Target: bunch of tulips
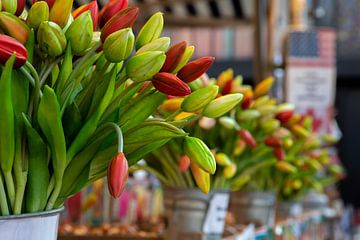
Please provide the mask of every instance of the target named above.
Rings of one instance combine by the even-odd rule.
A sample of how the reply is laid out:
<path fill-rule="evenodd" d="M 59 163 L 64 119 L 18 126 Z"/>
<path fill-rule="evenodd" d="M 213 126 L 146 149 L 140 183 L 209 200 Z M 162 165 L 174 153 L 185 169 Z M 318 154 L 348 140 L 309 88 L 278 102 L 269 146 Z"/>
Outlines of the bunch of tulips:
<path fill-rule="evenodd" d="M 17 214 L 49 210 L 61 207 L 67 198 L 98 179 L 107 175 L 109 190 L 113 197 L 118 197 L 123 191 L 128 174 L 128 168 L 149 153 L 175 138 L 188 139 L 187 133 L 182 130 L 184 123 L 171 118 L 165 119 L 151 117 L 167 98 L 191 95 L 190 83 L 206 72 L 215 58 L 205 57 L 189 62 L 195 48 L 182 42 L 170 46 L 170 38 L 161 36 L 164 23 L 162 13 L 156 13 L 145 23 L 135 37 L 132 27 L 139 14 L 139 8 L 127 7 L 127 0 L 111 0 L 99 13 L 96 0 L 72 12 L 73 0 L 34 1 L 28 11 L 24 10 L 24 1 L 2 0 L 2 11 L 0 15 L 0 62 L 1 66 L 0 95 L 2 110 L 0 117 L 0 215 Z M 206 146 L 191 140 L 187 141 L 189 151 L 198 153 L 196 160 L 211 173 L 215 171 L 215 161 Z M 231 108 L 240 101 L 240 94 L 231 101 L 223 101 L 209 104 L 206 109 L 209 115 Z M 202 95 L 189 98 L 188 105 L 195 106 L 203 104 Z"/>
<path fill-rule="evenodd" d="M 163 117 L 174 116 L 176 120 L 187 119 L 186 131 L 203 141 L 211 150 L 217 164 L 216 173 L 212 176 L 204 173 L 191 163 L 192 153 L 187 150 L 186 141 L 175 139 L 145 157 L 148 166 L 136 166 L 154 172 L 164 185 L 174 187 L 185 187 L 190 188 L 196 185 L 204 192 L 208 192 L 210 188 L 240 190 L 246 187 L 258 190 L 267 190 L 278 191 L 282 194 L 293 195 L 307 184 L 306 190 L 311 186 L 319 189 L 320 179 L 330 183 L 329 175 L 319 174 L 323 168 L 339 177 L 342 173 L 341 167 L 329 162 L 329 149 L 322 144 L 333 144 L 337 141 L 331 135 L 319 136 L 312 132 L 312 122 L 311 117 L 302 117 L 294 112 L 294 105 L 287 103 L 278 103 L 267 94 L 271 88 L 273 81 L 271 77 L 264 80 L 254 88 L 244 84 L 241 76 L 234 77 L 232 69 L 230 69 L 220 74 L 219 78 L 210 80 L 204 77 L 195 81 L 190 84 L 195 93 L 212 89 L 214 95 L 219 99 L 236 94 L 243 94 L 241 103 L 236 104 L 226 112 L 222 112 L 218 114 L 208 114 L 205 107 L 199 105 L 192 109 L 186 109 L 188 96 L 169 99 L 164 102 L 158 114 Z"/>

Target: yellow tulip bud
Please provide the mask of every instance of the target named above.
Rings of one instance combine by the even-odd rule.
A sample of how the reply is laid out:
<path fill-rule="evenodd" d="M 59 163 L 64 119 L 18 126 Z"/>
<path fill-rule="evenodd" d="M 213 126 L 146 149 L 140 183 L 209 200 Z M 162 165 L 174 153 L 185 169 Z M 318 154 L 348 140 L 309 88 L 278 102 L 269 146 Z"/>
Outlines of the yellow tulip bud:
<path fill-rule="evenodd" d="M 274 81 L 274 79 L 273 77 L 269 77 L 265 79 L 256 86 L 254 92 L 255 97 L 259 97 L 264 95 L 268 93 L 272 86 Z"/>

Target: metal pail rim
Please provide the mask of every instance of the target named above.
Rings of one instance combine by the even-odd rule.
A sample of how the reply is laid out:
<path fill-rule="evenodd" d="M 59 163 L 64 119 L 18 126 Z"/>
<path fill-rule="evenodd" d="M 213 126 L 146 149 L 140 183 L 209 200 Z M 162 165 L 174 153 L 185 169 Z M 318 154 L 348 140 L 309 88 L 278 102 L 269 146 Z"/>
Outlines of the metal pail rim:
<path fill-rule="evenodd" d="M 61 213 L 64 209 L 64 207 L 61 208 L 48 211 L 38 212 L 34 213 L 30 213 L 14 215 L 4 216 L 0 216 L 0 221 L 7 220 L 25 219 L 31 218 L 35 218 L 48 217 L 56 215 Z"/>

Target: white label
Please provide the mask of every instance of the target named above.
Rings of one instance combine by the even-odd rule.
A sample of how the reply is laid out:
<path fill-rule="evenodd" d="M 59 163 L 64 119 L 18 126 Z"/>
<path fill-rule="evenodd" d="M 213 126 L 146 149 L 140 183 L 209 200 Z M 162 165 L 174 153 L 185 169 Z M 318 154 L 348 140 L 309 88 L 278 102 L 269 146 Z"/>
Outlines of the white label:
<path fill-rule="evenodd" d="M 229 194 L 227 193 L 215 193 L 210 201 L 207 214 L 203 225 L 203 232 L 206 234 L 222 234 L 224 230 L 225 218 L 227 213 L 229 198 Z"/>

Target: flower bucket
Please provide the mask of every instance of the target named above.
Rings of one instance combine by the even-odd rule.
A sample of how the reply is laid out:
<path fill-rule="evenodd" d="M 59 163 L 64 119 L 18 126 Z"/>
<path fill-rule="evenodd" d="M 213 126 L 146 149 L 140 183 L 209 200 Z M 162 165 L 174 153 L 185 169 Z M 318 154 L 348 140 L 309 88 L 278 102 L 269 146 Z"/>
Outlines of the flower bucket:
<path fill-rule="evenodd" d="M 275 219 L 275 214 L 276 196 L 274 192 L 243 191 L 231 193 L 231 211 L 234 215 L 235 220 L 237 224 L 247 225 L 252 223 L 258 226 L 273 226 Z"/>
<path fill-rule="evenodd" d="M 322 211 L 322 212 L 328 207 L 329 203 L 329 199 L 327 195 L 322 193 L 318 193 L 313 191 L 310 191 L 305 197 L 302 202 L 302 204 L 304 211 L 314 211 L 314 210 L 318 211 Z"/>
<path fill-rule="evenodd" d="M 290 218 L 296 218 L 300 216 L 303 212 L 303 207 L 301 203 L 299 202 L 295 202 L 289 201 L 291 202 L 280 202 L 277 207 L 277 211 L 276 216 L 277 221 L 283 221 Z"/>
<path fill-rule="evenodd" d="M 220 240 L 224 231 L 225 219 L 228 207 L 229 193 L 225 191 L 213 191 L 206 195 L 197 189 L 173 188 L 165 188 L 164 193 L 165 214 L 167 219 L 167 228 L 165 234 L 165 240 L 185 240 L 189 239 L 194 240 Z"/>
<path fill-rule="evenodd" d="M 46 212 L 35 213 L 18 215 L 4 216 L 0 217 L 0 239 L 13 240 L 56 240 L 58 230 L 59 216 L 63 208 L 59 209 Z"/>

